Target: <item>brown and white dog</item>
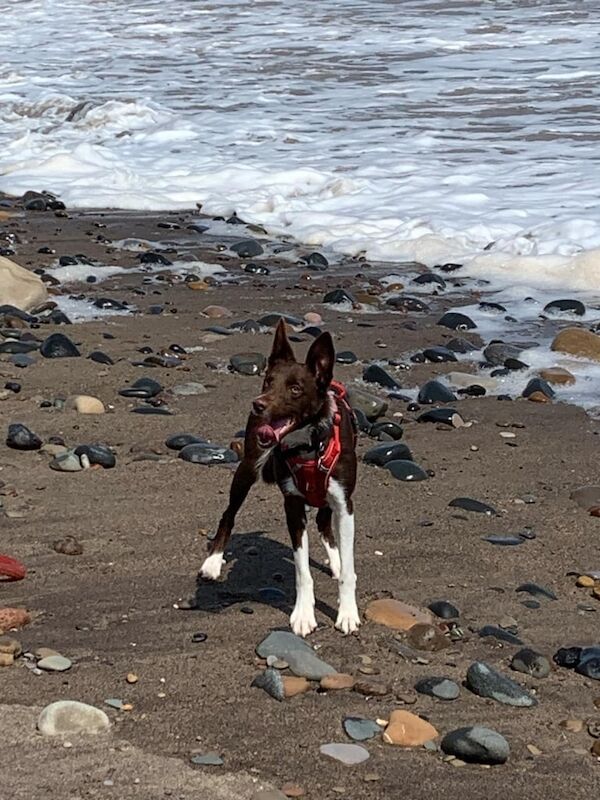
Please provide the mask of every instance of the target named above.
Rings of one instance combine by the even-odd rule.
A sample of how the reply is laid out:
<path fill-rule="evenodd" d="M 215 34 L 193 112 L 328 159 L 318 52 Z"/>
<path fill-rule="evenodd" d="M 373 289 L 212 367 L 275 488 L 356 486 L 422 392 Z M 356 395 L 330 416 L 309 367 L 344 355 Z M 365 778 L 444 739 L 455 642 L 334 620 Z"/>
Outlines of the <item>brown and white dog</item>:
<path fill-rule="evenodd" d="M 342 386 L 332 381 L 335 353 L 330 333 L 322 333 L 311 345 L 304 364 L 297 362 L 286 334 L 285 324 L 282 319 L 277 326 L 261 394 L 253 402 L 245 433 L 245 452 L 232 481 L 229 501 L 200 572 L 201 577 L 215 581 L 220 575 L 224 559 L 223 554 L 234 526 L 235 518 L 249 491 L 259 477 L 270 483 L 277 483 L 283 495 L 287 524 L 293 545 L 296 579 L 296 601 L 290 620 L 292 631 L 301 636 L 308 636 L 316 627 L 313 581 L 310 571 L 306 513 L 306 502 L 318 507 L 316 518 L 317 526 L 328 556 L 332 575 L 339 581 L 339 603 L 336 627 L 345 634 L 355 632 L 360 624 L 356 598 L 356 579 L 354 563 L 354 518 L 352 496 L 356 484 L 355 421 Z M 312 454 L 312 459 L 304 457 L 307 451 Z M 315 469 L 311 479 L 311 464 Z"/>

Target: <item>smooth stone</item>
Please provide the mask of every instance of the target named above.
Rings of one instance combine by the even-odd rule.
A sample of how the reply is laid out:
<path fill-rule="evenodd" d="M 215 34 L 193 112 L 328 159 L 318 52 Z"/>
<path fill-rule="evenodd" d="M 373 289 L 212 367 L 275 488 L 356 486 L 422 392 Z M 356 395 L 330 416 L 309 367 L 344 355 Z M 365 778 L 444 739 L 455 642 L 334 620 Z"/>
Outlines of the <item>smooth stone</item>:
<path fill-rule="evenodd" d="M 72 341 L 66 335 L 59 333 L 54 333 L 44 340 L 40 347 L 40 352 L 43 357 L 49 358 L 79 357 L 81 353 Z"/>
<path fill-rule="evenodd" d="M 566 328 L 558 333 L 551 345 L 551 350 L 589 359 L 596 361 L 600 361 L 600 336 L 583 328 Z"/>
<path fill-rule="evenodd" d="M 151 378 L 143 377 L 134 382 L 131 386 L 120 390 L 119 395 L 126 397 L 148 399 L 153 398 L 163 391 L 162 385 Z"/>
<path fill-rule="evenodd" d="M 372 364 L 364 369 L 362 379 L 367 383 L 373 383 L 388 389 L 398 390 L 402 388 L 396 379 L 384 369 L 376 364 Z"/>
<path fill-rule="evenodd" d="M 259 353 L 242 353 L 230 356 L 230 366 L 233 371 L 240 374 L 252 376 L 260 374 L 266 367 L 266 359 L 264 355 Z"/>
<path fill-rule="evenodd" d="M 438 325 L 454 330 L 472 330 L 477 327 L 471 318 L 464 314 L 457 312 L 446 312 L 437 322 Z"/>
<path fill-rule="evenodd" d="M 555 601 L 559 599 L 556 594 L 550 589 L 541 585 L 531 582 L 526 582 L 519 585 L 515 590 L 518 593 L 527 593 L 535 597 L 541 597 Z"/>
<path fill-rule="evenodd" d="M 357 409 L 363 413 L 369 421 L 373 422 L 387 411 L 388 405 L 385 401 L 375 395 L 353 388 L 348 388 L 347 394 L 349 403 L 353 409 Z"/>
<path fill-rule="evenodd" d="M 412 279 L 412 283 L 419 285 L 424 285 L 433 284 L 437 288 L 445 288 L 447 284 L 445 280 L 440 276 L 439 276 L 434 273 L 423 273 Z"/>
<path fill-rule="evenodd" d="M 303 320 L 294 316 L 280 312 L 272 312 L 264 315 L 258 319 L 258 323 L 262 326 L 272 328 L 276 327 L 281 319 L 289 325 L 298 327 L 303 325 Z"/>
<path fill-rule="evenodd" d="M 107 364 L 111 366 L 115 363 L 110 356 L 100 350 L 92 350 L 88 357 L 90 361 L 94 361 L 98 364 Z"/>
<path fill-rule="evenodd" d="M 430 380 L 421 387 L 418 394 L 417 402 L 421 404 L 443 403 L 454 402 L 457 398 L 447 386 L 436 380 Z"/>
<path fill-rule="evenodd" d="M 328 260 L 321 254 L 317 252 L 314 252 L 302 258 L 308 268 L 318 271 L 322 271 L 326 270 L 329 264 Z"/>
<path fill-rule="evenodd" d="M 506 313 L 507 311 L 506 307 L 499 303 L 487 301 L 483 301 L 479 303 L 480 310 L 485 311 L 499 313 Z"/>
<path fill-rule="evenodd" d="M 40 348 L 38 342 L 25 341 L 9 340 L 0 344 L 0 354 L 24 354 L 36 351 Z"/>
<path fill-rule="evenodd" d="M 285 699 L 285 693 L 283 680 L 282 676 L 278 670 L 269 667 L 255 677 L 251 684 L 252 687 L 258 688 L 262 689 L 275 699 L 281 702 Z"/>
<path fill-rule="evenodd" d="M 525 538 L 518 535 L 491 535 L 482 537 L 482 540 L 496 546 L 517 546 L 522 544 L 525 540 Z"/>
<path fill-rule="evenodd" d="M 517 636 L 509 631 L 497 626 L 491 625 L 484 625 L 478 632 L 479 638 L 485 638 L 490 637 L 515 645 L 524 645 L 523 641 Z"/>
<path fill-rule="evenodd" d="M 493 391 L 497 389 L 499 384 L 498 381 L 490 377 L 468 373 L 456 372 L 451 372 L 444 375 L 449 384 L 458 389 L 465 389 L 476 385 L 481 387 L 487 391 Z"/>
<path fill-rule="evenodd" d="M 554 398 L 555 393 L 551 386 L 547 382 L 541 378 L 532 378 L 527 384 L 522 394 L 523 397 L 527 398 L 537 392 L 540 392 L 548 398 Z"/>
<path fill-rule="evenodd" d="M 40 670 L 55 672 L 62 672 L 71 668 L 72 662 L 67 658 L 59 654 L 48 656 L 39 660 L 36 665 Z"/>
<path fill-rule="evenodd" d="M 305 677 L 287 676 L 282 676 L 284 693 L 285 698 L 290 698 L 305 693 L 311 689 L 311 684 Z"/>
<path fill-rule="evenodd" d="M 412 455 L 407 445 L 403 443 L 396 443 L 385 443 L 369 449 L 363 456 L 363 461 L 367 464 L 382 467 L 386 466 L 390 462 L 399 460 L 412 461 Z"/>
<path fill-rule="evenodd" d="M 431 624 L 418 622 L 410 628 L 407 634 L 406 641 L 409 646 L 421 651 L 434 652 L 447 648 L 450 642 L 435 626 Z"/>
<path fill-rule="evenodd" d="M 256 648 L 257 655 L 266 659 L 270 654 L 287 662 L 290 666 L 291 671 L 296 675 L 311 680 L 320 680 L 327 675 L 336 673 L 335 669 L 320 659 L 310 645 L 301 638 L 292 633 L 284 631 L 272 631 Z"/>
<path fill-rule="evenodd" d="M 229 249 L 237 254 L 241 258 L 253 258 L 264 253 L 263 247 L 254 239 L 246 239 L 232 244 Z"/>
<path fill-rule="evenodd" d="M 577 646 L 565 648 L 561 648 L 554 654 L 553 659 L 557 665 L 567 668 L 574 669 L 577 673 L 595 680 L 600 680 L 600 645 L 579 647 L 581 646 Z"/>
<path fill-rule="evenodd" d="M 105 407 L 101 400 L 95 397 L 86 395 L 77 395 L 69 399 L 68 405 L 72 405 L 77 412 L 83 414 L 101 414 L 105 413 Z"/>
<path fill-rule="evenodd" d="M 328 292 L 324 295 L 322 302 L 325 304 L 338 305 L 348 305 L 352 307 L 356 306 L 357 304 L 356 298 L 349 292 L 343 289 L 335 289 Z"/>
<path fill-rule="evenodd" d="M 36 359 L 26 354 L 15 354 L 10 357 L 9 361 L 14 365 L 19 368 L 26 368 L 36 363 Z"/>
<path fill-rule="evenodd" d="M 53 545 L 53 550 L 58 553 L 72 556 L 77 555 L 81 555 L 83 552 L 83 547 L 79 541 L 72 535 L 66 535 L 63 539 L 55 541 Z"/>
<path fill-rule="evenodd" d="M 458 360 L 456 356 L 455 352 L 444 346 L 434 346 L 436 347 L 426 348 L 423 352 L 423 354 L 427 360 L 433 363 L 438 363 L 455 362 Z"/>
<path fill-rule="evenodd" d="M 24 425 L 17 423 L 13 423 L 8 426 L 6 442 L 7 446 L 13 449 L 28 451 L 41 449 L 42 444 L 41 439 L 34 433 Z"/>
<path fill-rule="evenodd" d="M 434 601 L 428 605 L 428 609 L 439 618 L 447 620 L 457 619 L 460 615 L 459 610 L 454 605 L 447 601 L 443 600 L 437 600 L 439 601 Z"/>
<path fill-rule="evenodd" d="M 431 676 L 419 680 L 415 685 L 415 690 L 421 694 L 428 695 L 444 701 L 451 701 L 457 699 L 460 694 L 460 688 L 457 683 L 446 677 L 441 677 Z"/>
<path fill-rule="evenodd" d="M 466 683 L 469 689 L 479 696 L 493 699 L 503 704 L 521 707 L 531 707 L 537 705 L 537 700 L 518 684 L 483 662 L 475 662 L 467 669 Z"/>
<path fill-rule="evenodd" d="M 172 435 L 166 439 L 165 444 L 167 448 L 178 451 L 191 444 L 206 444 L 207 440 L 193 434 L 185 433 L 181 433 Z"/>
<path fill-rule="evenodd" d="M 383 741 L 388 744 L 404 747 L 421 747 L 427 742 L 436 739 L 439 734 L 435 727 L 425 720 L 413 713 L 401 709 L 397 709 L 391 712 L 388 724 L 383 734 Z"/>
<path fill-rule="evenodd" d="M 440 744 L 441 749 L 445 754 L 454 756 L 468 763 L 491 764 L 502 764 L 506 762 L 510 754 L 510 748 L 506 739 L 494 730 L 481 726 L 472 726 L 461 728 L 451 731 L 444 736 Z"/>
<path fill-rule="evenodd" d="M 324 690 L 341 690 L 352 689 L 355 683 L 355 678 L 349 674 L 341 673 L 332 673 L 334 674 L 325 675 L 320 682 L 320 688 Z"/>
<path fill-rule="evenodd" d="M 421 467 L 411 460 L 394 460 L 386 463 L 385 468 L 398 480 L 408 482 L 417 482 L 427 480 L 429 476 Z"/>
<path fill-rule="evenodd" d="M 50 468 L 56 471 L 75 472 L 83 470 L 84 468 L 79 457 L 75 454 L 74 450 L 69 450 L 56 455 L 49 464 Z"/>
<path fill-rule="evenodd" d="M 366 619 L 375 623 L 400 631 L 407 631 L 418 623 L 431 623 L 433 619 L 432 615 L 427 611 L 413 606 L 392 598 L 386 598 L 371 601 L 367 606 L 365 613 Z"/>
<path fill-rule="evenodd" d="M 85 455 L 91 464 L 96 464 L 108 469 L 115 467 L 116 463 L 116 459 L 115 455 L 110 448 L 105 445 L 95 443 L 87 445 L 87 444 L 77 446 L 74 450 L 75 455 L 81 459 Z"/>
<path fill-rule="evenodd" d="M 504 363 L 504 367 L 510 371 L 514 372 L 517 371 L 523 371 L 528 369 L 529 365 L 522 361 L 516 358 L 508 358 Z"/>
<path fill-rule="evenodd" d="M 561 299 L 552 301 L 544 306 L 544 312 L 551 314 L 569 313 L 578 316 L 584 316 L 586 312 L 586 307 L 581 301 L 572 299 Z"/>
<path fill-rule="evenodd" d="M 420 299 L 403 295 L 398 295 L 388 299 L 385 304 L 397 310 L 409 313 L 421 313 L 429 310 L 429 306 Z"/>
<path fill-rule="evenodd" d="M 568 370 L 559 366 L 539 370 L 539 377 L 549 384 L 560 385 L 572 385 L 576 383 L 576 377 Z"/>
<path fill-rule="evenodd" d="M 483 351 L 483 355 L 487 363 L 496 366 L 504 366 L 506 360 L 513 358 L 517 360 L 523 349 L 510 343 L 498 342 L 491 342 Z"/>
<path fill-rule="evenodd" d="M 452 499 L 448 505 L 449 507 L 458 508 L 469 512 L 480 513 L 490 516 L 497 516 L 497 511 L 492 507 L 480 501 L 466 497 L 460 497 Z"/>
<path fill-rule="evenodd" d="M 523 648 L 512 657 L 511 664 L 511 668 L 516 671 L 529 675 L 535 678 L 546 678 L 550 673 L 550 662 L 546 657 L 530 648 Z"/>
<path fill-rule="evenodd" d="M 447 348 L 459 354 L 465 354 L 479 350 L 478 346 L 463 337 L 455 337 L 446 343 Z"/>
<path fill-rule="evenodd" d="M 243 269 L 246 273 L 258 275 L 265 276 L 270 274 L 270 269 L 262 265 L 260 265 L 250 262 L 243 267 Z"/>
<path fill-rule="evenodd" d="M 371 739 L 380 734 L 383 729 L 377 722 L 366 718 L 349 716 L 343 719 L 343 726 L 344 730 L 349 737 L 355 741 L 366 741 Z"/>
<path fill-rule="evenodd" d="M 381 420 L 372 424 L 369 433 L 369 437 L 385 441 L 396 441 L 402 438 L 404 432 L 402 426 L 394 421 L 386 420 Z"/>
<path fill-rule="evenodd" d="M 421 414 L 417 418 L 417 422 L 421 423 L 430 422 L 436 424 L 445 424 L 455 428 L 465 427 L 465 422 L 455 409 L 449 408 L 436 408 L 427 411 Z"/>
<path fill-rule="evenodd" d="M 142 415 L 153 415 L 172 416 L 173 412 L 165 406 L 156 407 L 147 405 L 148 406 L 139 406 L 131 409 L 131 413 L 134 413 Z"/>
<path fill-rule="evenodd" d="M 98 308 L 106 310 L 123 311 L 128 310 L 127 305 L 113 298 L 103 297 L 94 300 L 93 305 Z"/>
<path fill-rule="evenodd" d="M 329 743 L 321 745 L 319 749 L 321 754 L 349 766 L 359 764 L 367 760 L 370 756 L 369 752 L 364 747 L 355 744 L 337 743 Z"/>
<path fill-rule="evenodd" d="M 341 351 L 336 354 L 336 362 L 342 364 L 348 365 L 356 363 L 359 360 L 357 355 L 352 351 Z"/>
<path fill-rule="evenodd" d="M 391 690 L 390 685 L 379 680 L 365 679 L 356 681 L 353 688 L 355 692 L 368 697 L 382 697 L 390 694 Z"/>
<path fill-rule="evenodd" d="M 188 383 L 177 384 L 170 389 L 171 393 L 177 396 L 196 396 L 208 393 L 208 391 L 204 385 L 198 382 L 186 382 Z"/>
<path fill-rule="evenodd" d="M 194 443 L 184 446 L 179 452 L 179 458 L 189 462 L 206 465 L 230 463 L 236 463 L 239 459 L 238 454 L 234 451 L 225 447 L 208 443 Z"/>
<path fill-rule="evenodd" d="M 48 705 L 41 712 L 38 718 L 37 727 L 41 734 L 48 736 L 79 733 L 94 734 L 100 733 L 110 728 L 110 720 L 104 711 L 93 706 L 73 700 L 59 700 Z"/>
<path fill-rule="evenodd" d="M 223 758 L 216 753 L 210 752 L 211 753 L 199 754 L 194 754 L 190 759 L 191 763 L 198 766 L 220 766 L 224 764 Z"/>
<path fill-rule="evenodd" d="M 0 296 L 2 300 L 2 305 L 14 307 L 24 312 L 31 310 L 45 301 L 48 296 L 46 286 L 38 275 L 4 256 L 0 256 Z"/>

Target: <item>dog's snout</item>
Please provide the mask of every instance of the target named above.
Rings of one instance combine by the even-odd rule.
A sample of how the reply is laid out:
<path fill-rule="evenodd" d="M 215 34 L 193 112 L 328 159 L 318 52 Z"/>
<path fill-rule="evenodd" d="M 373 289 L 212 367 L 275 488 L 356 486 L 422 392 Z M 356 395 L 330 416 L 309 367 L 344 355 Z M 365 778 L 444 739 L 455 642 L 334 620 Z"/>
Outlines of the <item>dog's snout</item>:
<path fill-rule="evenodd" d="M 263 413 L 267 407 L 267 403 L 262 397 L 258 397 L 253 401 L 252 406 L 255 414 L 259 415 Z"/>

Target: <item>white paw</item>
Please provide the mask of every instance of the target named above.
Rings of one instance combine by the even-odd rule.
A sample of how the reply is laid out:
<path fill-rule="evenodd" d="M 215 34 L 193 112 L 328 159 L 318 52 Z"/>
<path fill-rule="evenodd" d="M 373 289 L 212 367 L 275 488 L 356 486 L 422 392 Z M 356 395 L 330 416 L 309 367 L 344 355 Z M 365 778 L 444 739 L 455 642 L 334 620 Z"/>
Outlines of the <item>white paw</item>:
<path fill-rule="evenodd" d="M 343 634 L 347 635 L 357 631 L 361 623 L 357 607 L 355 605 L 352 607 L 340 607 L 335 625 L 336 629 L 340 630 Z"/>
<path fill-rule="evenodd" d="M 290 625 L 294 634 L 305 638 L 317 628 L 317 624 L 314 612 L 314 608 L 304 605 L 300 607 L 296 606 L 293 611 L 290 617 Z"/>
<path fill-rule="evenodd" d="M 200 577 L 210 580 L 216 580 L 220 577 L 222 566 L 224 562 L 223 553 L 214 553 L 205 560 L 200 570 Z"/>

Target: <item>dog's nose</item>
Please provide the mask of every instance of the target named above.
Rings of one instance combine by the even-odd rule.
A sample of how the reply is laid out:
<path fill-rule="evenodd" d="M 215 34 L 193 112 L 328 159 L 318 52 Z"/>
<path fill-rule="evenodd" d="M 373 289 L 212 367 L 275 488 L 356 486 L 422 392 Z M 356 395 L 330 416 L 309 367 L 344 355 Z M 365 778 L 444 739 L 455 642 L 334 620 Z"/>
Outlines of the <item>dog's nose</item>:
<path fill-rule="evenodd" d="M 263 413 L 267 406 L 266 402 L 261 398 L 259 397 L 254 400 L 252 404 L 253 408 L 255 414 L 259 415 Z"/>

